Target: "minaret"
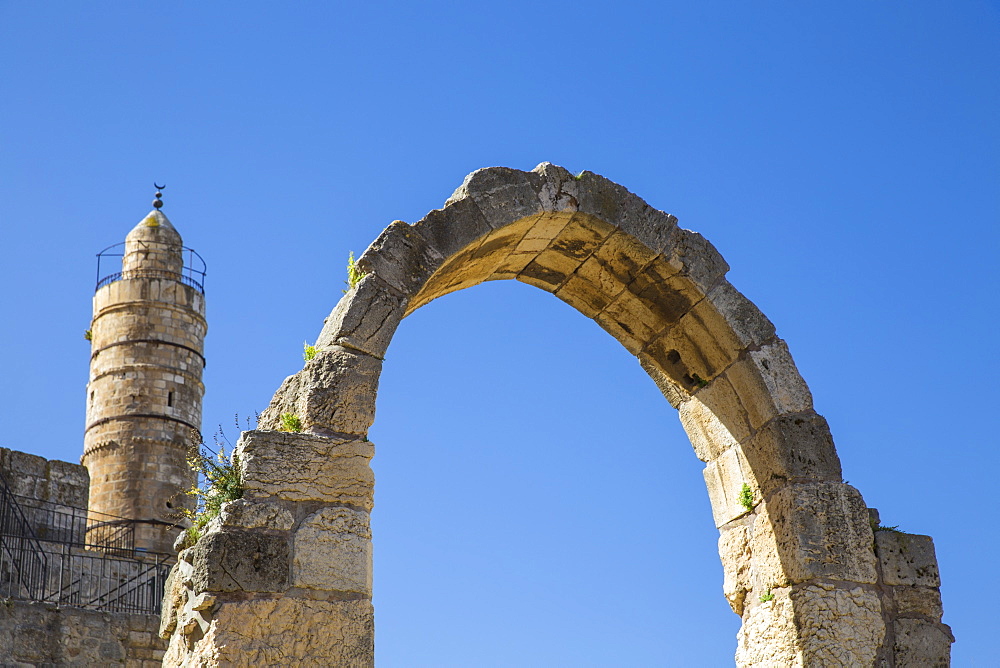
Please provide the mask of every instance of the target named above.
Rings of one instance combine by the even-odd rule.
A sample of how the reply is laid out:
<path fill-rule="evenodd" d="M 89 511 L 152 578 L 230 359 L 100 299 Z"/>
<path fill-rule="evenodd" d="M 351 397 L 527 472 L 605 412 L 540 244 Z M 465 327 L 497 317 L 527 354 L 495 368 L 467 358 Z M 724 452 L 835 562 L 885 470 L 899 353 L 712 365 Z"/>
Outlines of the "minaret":
<path fill-rule="evenodd" d="M 135 548 L 168 553 L 179 530 L 179 508 L 193 506 L 192 498 L 184 494 L 196 480 L 186 461 L 196 444 L 194 438 L 200 429 L 203 393 L 203 343 L 206 330 L 204 291 L 204 264 L 195 252 L 183 247 L 180 235 L 160 209 L 162 202 L 157 191 L 153 210 L 126 236 L 126 241 L 99 253 L 97 290 L 93 302 L 93 318 L 90 333 L 92 347 L 83 458 L 81 462 L 90 472 L 90 524 L 108 520 L 97 512 L 125 518 L 135 531 Z M 101 259 L 122 257 L 121 271 L 101 277 Z M 87 542 L 100 542 L 97 531 L 92 531 Z"/>

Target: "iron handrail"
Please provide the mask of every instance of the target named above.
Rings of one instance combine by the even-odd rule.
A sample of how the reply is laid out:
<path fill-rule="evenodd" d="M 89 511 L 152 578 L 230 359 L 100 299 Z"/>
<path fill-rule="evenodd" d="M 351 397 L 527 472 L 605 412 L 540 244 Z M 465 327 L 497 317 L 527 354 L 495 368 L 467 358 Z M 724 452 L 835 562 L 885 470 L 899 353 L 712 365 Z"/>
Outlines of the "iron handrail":
<path fill-rule="evenodd" d="M 205 294 L 204 287 L 207 265 L 202 257 L 190 247 L 180 246 L 181 253 L 185 255 L 181 272 L 177 273 L 161 270 L 133 270 L 126 272 L 120 271 L 102 275 L 101 267 L 102 259 L 124 257 L 124 247 L 127 242 L 121 242 L 107 247 L 97 254 L 97 280 L 95 290 L 124 278 L 159 278 L 176 280 Z M 121 247 L 123 252 L 109 252 Z"/>

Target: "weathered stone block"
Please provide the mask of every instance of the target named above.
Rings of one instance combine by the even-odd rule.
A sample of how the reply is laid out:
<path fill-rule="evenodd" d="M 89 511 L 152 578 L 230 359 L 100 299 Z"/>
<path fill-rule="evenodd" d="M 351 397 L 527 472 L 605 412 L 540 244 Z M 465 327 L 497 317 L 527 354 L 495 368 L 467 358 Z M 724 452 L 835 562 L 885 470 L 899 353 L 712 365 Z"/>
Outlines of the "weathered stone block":
<path fill-rule="evenodd" d="M 374 622 L 370 600 L 322 601 L 284 597 L 279 599 L 257 600 L 223 603 L 215 613 L 203 637 L 193 643 L 189 651 L 187 639 L 178 634 L 173 636 L 163 664 L 173 666 L 336 666 L 362 668 L 374 666 Z"/>
<path fill-rule="evenodd" d="M 894 651 L 895 665 L 899 668 L 946 668 L 951 665 L 950 658 L 950 646 L 955 641 L 948 626 L 915 619 L 899 619 L 894 622 L 895 640 Z"/>
<path fill-rule="evenodd" d="M 706 294 L 707 299 L 715 308 L 724 320 L 727 326 L 743 346 L 758 346 L 770 341 L 775 335 L 775 327 L 765 315 L 754 304 L 738 291 L 728 281 L 724 280 Z"/>
<path fill-rule="evenodd" d="M 343 348 L 334 348 L 321 351 L 298 373 L 286 379 L 274 396 L 269 406 L 260 417 L 259 424 L 262 429 L 278 430 L 282 428 L 281 415 L 291 413 L 299 417 L 305 430 L 322 435 L 351 434 L 364 435 L 374 421 L 376 392 L 382 361 L 372 356 Z"/>
<path fill-rule="evenodd" d="M 707 293 L 721 281 L 729 269 L 729 265 L 711 243 L 700 234 L 687 229 L 675 228 L 670 240 L 668 262 L 674 269 L 687 277 L 698 286 L 703 293 Z"/>
<path fill-rule="evenodd" d="M 352 592 L 372 596 L 372 551 L 369 513 L 342 507 L 323 508 L 306 518 L 294 535 L 293 586 L 329 591 Z"/>
<path fill-rule="evenodd" d="M 362 279 L 356 287 L 344 295 L 325 322 L 323 329 L 315 345 L 320 350 L 339 345 L 365 352 L 376 357 L 383 357 L 394 333 L 406 310 L 408 299 L 381 281 L 378 275 L 368 275 Z"/>
<path fill-rule="evenodd" d="M 251 501 L 275 497 L 288 501 L 310 501 L 343 503 L 366 510 L 372 509 L 374 478 L 369 462 L 374 453 L 374 446 L 368 441 L 318 437 L 306 434 L 252 431 L 243 434 L 235 449 L 242 463 L 245 498 Z"/>
<path fill-rule="evenodd" d="M 229 529 L 263 529 L 288 530 L 292 528 L 294 521 L 292 514 L 287 510 L 279 506 L 269 503 L 258 503 L 243 498 L 222 504 L 219 516 L 219 523 L 221 527 Z M 261 463 L 259 459 L 254 462 L 255 467 Z"/>
<path fill-rule="evenodd" d="M 861 583 L 876 583 L 875 556 L 871 548 L 873 538 L 866 507 L 859 492 L 847 484 L 827 482 L 788 485 L 772 493 L 764 504 L 758 505 L 753 534 L 753 553 L 754 589 L 762 591 L 772 587 L 801 583 L 814 578 L 823 578 Z"/>
<path fill-rule="evenodd" d="M 750 358 L 758 369 L 778 414 L 791 413 L 813 409 L 813 402 L 811 392 L 799 373 L 786 344 L 783 340 L 777 339 L 774 343 L 762 346 L 758 349 L 749 351 Z"/>
<path fill-rule="evenodd" d="M 490 232 L 492 228 L 472 199 L 467 198 L 456 201 L 442 208 L 430 212 L 424 218 L 413 225 L 414 229 L 444 258 L 448 258 L 472 244 Z"/>
<path fill-rule="evenodd" d="M 689 396 L 682 388 L 673 381 L 646 357 L 640 356 L 639 359 L 640 365 L 655 383 L 669 403 L 675 408 L 679 408 L 682 404 Z"/>
<path fill-rule="evenodd" d="M 358 259 L 358 268 L 366 273 L 372 273 L 403 295 L 412 295 L 442 263 L 445 258 L 441 252 L 431 246 L 413 227 L 402 221 L 393 221 L 364 252 Z"/>
<path fill-rule="evenodd" d="M 777 417 L 770 421 L 745 444 L 743 450 L 752 469 L 755 473 L 761 490 L 765 495 L 789 481 L 841 481 L 841 466 L 826 420 L 812 411 Z"/>
<path fill-rule="evenodd" d="M 751 489 L 755 489 L 755 483 L 749 466 L 739 446 L 728 450 L 707 464 L 703 472 L 717 528 L 752 511 L 741 505 L 740 496 L 744 484 L 749 484 Z M 754 501 L 759 501 L 759 495 Z"/>
<path fill-rule="evenodd" d="M 542 177 L 540 182 L 535 183 L 539 199 L 544 209 L 550 211 L 576 211 L 578 204 L 578 185 L 572 174 L 566 169 L 547 162 L 542 162 L 531 171 Z"/>
<path fill-rule="evenodd" d="M 188 558 L 193 567 L 192 579 L 194 592 L 273 592 L 284 591 L 288 586 L 290 552 L 287 540 L 284 536 L 248 531 L 225 531 L 205 534 L 189 552 Z"/>
<path fill-rule="evenodd" d="M 875 536 L 875 544 L 884 583 L 890 585 L 914 585 L 932 587 L 940 587 L 940 577 L 933 542 L 930 536 L 907 534 L 890 531 L 876 531 Z"/>
<path fill-rule="evenodd" d="M 934 587 L 906 586 L 895 586 L 891 588 L 896 606 L 898 617 L 911 617 L 925 618 L 931 621 L 940 622 L 943 612 L 940 592 L 938 588 Z"/>
<path fill-rule="evenodd" d="M 503 167 L 492 167 L 478 170 L 468 175 L 462 184 L 446 202 L 446 206 L 464 198 L 473 199 L 487 221 L 493 229 L 499 229 L 519 219 L 543 212 L 536 185 L 540 186 L 542 179 L 539 175 Z"/>
<path fill-rule="evenodd" d="M 675 217 L 655 209 L 625 188 L 603 177 L 588 171 L 583 171 L 577 180 L 578 190 L 578 211 L 594 216 L 619 228 L 637 239 L 656 253 L 661 253 L 670 247 L 677 222 Z"/>
<path fill-rule="evenodd" d="M 660 349 L 672 351 L 679 357 L 679 366 L 685 370 L 685 377 L 680 380 L 696 388 L 700 381 L 710 381 L 735 361 L 745 348 L 731 330 L 725 320 L 706 298 L 688 307 L 687 311 L 679 314 L 679 322 L 651 346 L 650 354 L 661 356 Z M 674 277 L 673 282 L 678 283 L 685 279 Z M 694 299 L 688 287 L 689 301 Z"/>
<path fill-rule="evenodd" d="M 725 597 L 736 614 L 742 616 L 747 593 L 752 589 L 751 570 L 751 546 L 752 526 L 737 525 L 721 529 L 718 547 L 724 571 L 724 578 L 723 589 Z"/>
<path fill-rule="evenodd" d="M 615 338 L 631 353 L 636 355 L 657 338 L 668 325 L 657 313 L 651 310 L 647 304 L 626 289 L 600 313 L 594 317 L 595 322 Z"/>
<path fill-rule="evenodd" d="M 739 633 L 736 660 L 737 666 L 791 666 L 800 667 L 823 666 L 873 666 L 879 649 L 885 637 L 885 625 L 878 595 L 860 588 L 840 588 L 826 584 L 770 589 L 773 599 L 766 602 L 755 601 L 747 610 Z"/>
<path fill-rule="evenodd" d="M 749 437 L 752 431 L 747 413 L 734 389 L 725 376 L 719 376 L 679 406 L 679 415 L 683 426 L 695 450 L 696 455 L 703 461 L 710 461 L 737 443 Z"/>

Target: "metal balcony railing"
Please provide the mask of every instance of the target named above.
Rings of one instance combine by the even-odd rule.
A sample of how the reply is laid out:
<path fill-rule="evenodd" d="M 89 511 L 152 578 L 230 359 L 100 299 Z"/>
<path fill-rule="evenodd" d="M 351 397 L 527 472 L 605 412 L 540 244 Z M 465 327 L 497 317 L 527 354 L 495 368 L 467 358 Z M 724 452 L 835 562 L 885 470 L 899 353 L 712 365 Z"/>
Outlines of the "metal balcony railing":
<path fill-rule="evenodd" d="M 165 581 L 174 560 L 173 556 L 134 549 L 134 525 L 140 522 L 107 516 L 96 516 L 85 509 L 59 505 L 14 495 L 0 475 L 0 597 L 45 602 L 112 612 L 159 614 Z"/>
<path fill-rule="evenodd" d="M 177 273 L 161 270 L 133 270 L 126 272 L 119 271 L 110 273 L 102 273 L 102 261 L 107 268 L 109 258 L 124 258 L 125 241 L 108 247 L 97 254 L 97 281 L 95 290 L 124 278 L 159 278 L 176 280 L 195 289 L 204 294 L 204 288 L 207 265 L 201 256 L 191 248 L 185 247 L 180 248 L 183 258 L 183 266 L 181 272 Z M 121 259 L 114 263 L 116 268 L 121 269 Z"/>

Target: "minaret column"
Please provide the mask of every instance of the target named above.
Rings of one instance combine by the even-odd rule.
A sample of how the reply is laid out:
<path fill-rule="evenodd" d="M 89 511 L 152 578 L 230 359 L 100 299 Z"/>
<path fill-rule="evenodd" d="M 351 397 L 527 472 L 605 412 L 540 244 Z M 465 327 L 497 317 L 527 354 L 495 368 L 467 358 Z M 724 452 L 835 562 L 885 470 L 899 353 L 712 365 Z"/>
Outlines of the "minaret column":
<path fill-rule="evenodd" d="M 193 450 L 201 423 L 204 360 L 203 343 L 206 330 L 203 272 L 193 273 L 185 269 L 183 240 L 163 213 L 154 209 L 128 234 L 124 246 L 121 273 L 102 278 L 95 295 L 91 331 L 92 349 L 88 387 L 86 429 L 82 462 L 90 471 L 90 525 L 107 520 L 98 513 L 125 518 L 135 531 L 135 547 L 151 551 L 168 553 L 179 530 L 180 508 L 191 507 L 194 499 L 184 494 L 196 480 L 186 461 Z M 95 529 L 87 542 L 99 542 L 102 534 Z"/>

